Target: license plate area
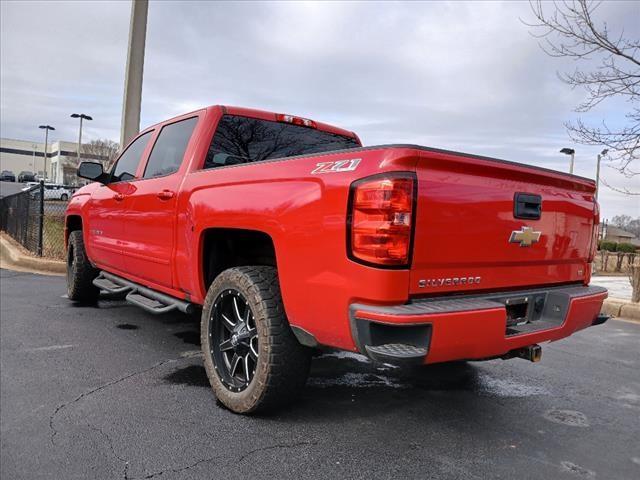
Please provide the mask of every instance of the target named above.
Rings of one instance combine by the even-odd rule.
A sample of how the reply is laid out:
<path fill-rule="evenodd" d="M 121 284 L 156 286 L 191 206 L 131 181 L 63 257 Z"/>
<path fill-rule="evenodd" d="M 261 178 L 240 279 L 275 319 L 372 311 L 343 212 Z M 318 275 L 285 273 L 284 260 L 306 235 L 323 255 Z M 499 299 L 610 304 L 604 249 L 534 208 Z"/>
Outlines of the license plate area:
<path fill-rule="evenodd" d="M 527 297 L 517 299 L 508 299 L 505 301 L 506 317 L 506 322 L 507 328 L 524 325 L 529 322 L 528 314 L 529 306 L 529 298 Z"/>
<path fill-rule="evenodd" d="M 513 296 L 504 297 L 496 299 L 505 305 L 506 317 L 505 334 L 509 336 L 527 333 L 542 329 L 551 328 L 554 324 L 548 322 L 545 313 L 547 305 L 547 293 L 534 293 L 529 295 Z"/>

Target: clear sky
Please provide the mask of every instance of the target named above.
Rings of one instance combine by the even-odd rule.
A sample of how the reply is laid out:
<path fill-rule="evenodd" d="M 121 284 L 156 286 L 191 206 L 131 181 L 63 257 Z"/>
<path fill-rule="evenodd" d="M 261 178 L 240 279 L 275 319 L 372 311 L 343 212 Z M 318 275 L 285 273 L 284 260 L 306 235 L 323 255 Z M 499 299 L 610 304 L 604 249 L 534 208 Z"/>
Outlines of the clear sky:
<path fill-rule="evenodd" d="M 557 71 L 572 71 L 576 65 L 569 60 L 546 57 L 520 20 L 532 18 L 527 2 L 411 2 L 237 3 L 160 1 L 150 2 L 142 108 L 142 127 L 205 105 L 221 103 L 291 113 L 335 124 L 357 132 L 366 146 L 384 143 L 413 143 L 492 156 L 567 171 L 569 158 L 557 152 L 563 147 L 576 148 L 576 174 L 594 178 L 597 148 L 571 144 L 562 123 L 578 116 L 572 110 L 584 97 L 584 92 L 571 89 L 557 79 Z M 1 136 L 42 141 L 38 124 L 48 123 L 57 127 L 52 140 L 75 140 L 78 124 L 68 114 L 81 111 L 95 117 L 85 128 L 85 139 L 119 137 L 130 6 L 129 2 L 46 2 L 2 1 L 1 6 Z M 611 30 L 624 29 L 627 36 L 640 39 L 640 3 L 609 1 L 599 7 L 595 20 L 606 20 Z M 603 218 L 621 213 L 640 217 L 640 198 L 615 193 L 603 186 L 600 195 Z M 588 121 L 620 124 L 627 105 L 613 100 L 582 116 Z M 603 176 L 610 184 L 640 191 L 639 178 L 628 179 L 604 165 Z"/>

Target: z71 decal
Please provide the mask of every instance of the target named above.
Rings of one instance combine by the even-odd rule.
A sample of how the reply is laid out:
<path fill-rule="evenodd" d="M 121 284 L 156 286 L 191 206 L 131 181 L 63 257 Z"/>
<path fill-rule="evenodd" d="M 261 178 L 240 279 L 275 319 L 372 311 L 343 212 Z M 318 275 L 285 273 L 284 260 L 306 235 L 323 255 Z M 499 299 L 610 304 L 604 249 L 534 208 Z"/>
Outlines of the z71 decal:
<path fill-rule="evenodd" d="M 349 160 L 343 160 L 327 162 L 323 162 L 317 163 L 316 168 L 311 172 L 312 174 L 335 173 L 343 172 L 354 171 L 360 163 L 361 159 L 351 159 Z"/>

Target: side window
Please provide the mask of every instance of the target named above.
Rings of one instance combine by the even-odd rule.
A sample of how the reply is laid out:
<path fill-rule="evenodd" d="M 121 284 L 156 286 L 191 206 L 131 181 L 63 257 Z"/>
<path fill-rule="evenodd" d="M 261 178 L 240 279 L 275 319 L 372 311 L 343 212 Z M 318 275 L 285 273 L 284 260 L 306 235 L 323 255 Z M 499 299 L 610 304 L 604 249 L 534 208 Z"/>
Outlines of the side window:
<path fill-rule="evenodd" d="M 186 148 L 198 119 L 198 117 L 193 117 L 188 119 L 176 122 L 163 127 L 154 145 L 145 169 L 143 178 L 149 178 L 166 175 L 176 172 L 182 163 Z"/>
<path fill-rule="evenodd" d="M 151 136 L 152 131 L 149 131 L 136 139 L 119 158 L 114 166 L 111 175 L 111 181 L 114 182 L 131 180 L 135 178 L 135 174 L 142 155 L 146 147 Z"/>

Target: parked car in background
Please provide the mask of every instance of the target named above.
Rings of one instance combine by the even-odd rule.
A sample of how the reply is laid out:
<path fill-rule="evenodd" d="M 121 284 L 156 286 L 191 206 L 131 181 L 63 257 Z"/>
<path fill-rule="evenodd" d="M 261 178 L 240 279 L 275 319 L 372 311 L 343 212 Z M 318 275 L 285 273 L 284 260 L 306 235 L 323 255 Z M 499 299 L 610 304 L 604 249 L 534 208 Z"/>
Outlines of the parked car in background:
<path fill-rule="evenodd" d="M 59 184 L 45 184 L 45 200 L 56 200 L 67 201 L 71 195 L 71 191 L 64 186 Z"/>
<path fill-rule="evenodd" d="M 0 181 L 11 182 L 15 182 L 16 178 L 13 172 L 7 170 L 3 170 L 0 174 Z"/>
<path fill-rule="evenodd" d="M 21 171 L 18 176 L 18 182 L 22 183 L 31 182 L 35 182 L 36 178 L 34 173 L 30 171 Z"/>
<path fill-rule="evenodd" d="M 71 195 L 71 191 L 62 185 L 55 184 L 49 183 L 44 184 L 44 200 L 58 200 L 67 201 Z M 30 189 L 39 184 L 38 182 L 27 182 L 26 186 L 21 190 L 26 191 Z"/>

